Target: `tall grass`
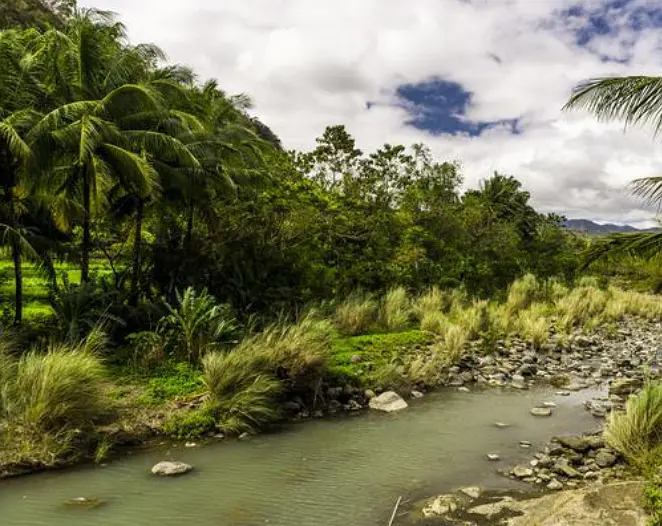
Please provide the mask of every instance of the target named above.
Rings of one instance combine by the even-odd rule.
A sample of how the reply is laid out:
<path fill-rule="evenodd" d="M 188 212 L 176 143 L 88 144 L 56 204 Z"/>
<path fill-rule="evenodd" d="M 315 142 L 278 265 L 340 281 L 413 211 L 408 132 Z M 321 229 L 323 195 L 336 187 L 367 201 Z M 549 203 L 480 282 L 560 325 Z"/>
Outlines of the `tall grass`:
<path fill-rule="evenodd" d="M 521 278 L 516 280 L 509 286 L 506 304 L 506 308 L 512 313 L 516 313 L 521 310 L 528 308 L 532 303 L 538 299 L 541 290 L 540 285 L 536 277 L 531 274 L 527 274 Z"/>
<path fill-rule="evenodd" d="M 521 337 L 531 342 L 533 347 L 537 348 L 549 339 L 551 326 L 551 321 L 547 315 L 547 307 L 543 304 L 535 303 L 525 310 L 521 311 L 518 316 L 515 323 L 518 332 Z"/>
<path fill-rule="evenodd" d="M 432 311 L 432 312 L 425 312 L 420 322 L 420 326 L 421 330 L 433 333 L 439 335 L 443 335 L 447 329 L 449 322 L 447 317 L 444 313 Z"/>
<path fill-rule="evenodd" d="M 489 305 L 487 301 L 483 300 L 476 300 L 468 307 L 457 311 L 455 317 L 458 325 L 462 326 L 465 330 L 467 339 L 473 340 L 479 337 L 483 332 L 487 330 L 490 322 L 489 317 Z"/>
<path fill-rule="evenodd" d="M 381 326 L 385 329 L 391 331 L 396 331 L 404 329 L 409 325 L 412 312 L 412 307 L 405 287 L 395 287 L 388 290 L 382 299 L 379 315 L 379 321 Z"/>
<path fill-rule="evenodd" d="M 560 319 L 560 328 L 564 330 L 568 331 L 573 327 L 583 325 L 596 316 L 601 316 L 605 310 L 610 299 L 610 292 L 591 286 L 583 286 L 572 290 L 565 296 L 556 301 L 555 307 Z"/>
<path fill-rule="evenodd" d="M 437 286 L 433 286 L 425 292 L 414 299 L 412 303 L 412 312 L 414 316 L 418 321 L 422 321 L 425 316 L 438 313 L 442 313 L 447 308 L 448 302 L 448 294 L 441 291 Z"/>
<path fill-rule="evenodd" d="M 334 316 L 335 323 L 341 332 L 347 335 L 355 335 L 366 332 L 376 323 L 377 313 L 379 308 L 379 304 L 371 295 L 363 293 L 359 291 L 355 291 L 342 301 L 336 308 Z"/>
<path fill-rule="evenodd" d="M 450 363 L 457 361 L 462 355 L 464 351 L 465 345 L 468 339 L 468 331 L 465 327 L 458 325 L 450 325 L 443 335 L 442 341 L 439 345 L 437 352 L 446 360 Z"/>
<path fill-rule="evenodd" d="M 330 350 L 331 324 L 308 314 L 296 323 L 290 324 L 284 322 L 273 324 L 260 333 L 247 337 L 231 351 L 225 352 L 217 351 L 206 354 L 202 359 L 203 371 L 203 382 L 211 397 L 213 411 L 217 416 L 219 424 L 226 432 L 254 431 L 267 425 L 279 417 L 275 399 L 285 388 L 312 391 L 326 370 L 326 365 Z"/>
<path fill-rule="evenodd" d="M 637 396 L 629 398 L 624 412 L 615 412 L 611 414 L 605 430 L 605 438 L 608 444 L 634 464 L 643 466 L 658 449 L 662 442 L 662 383 L 648 383 Z"/>

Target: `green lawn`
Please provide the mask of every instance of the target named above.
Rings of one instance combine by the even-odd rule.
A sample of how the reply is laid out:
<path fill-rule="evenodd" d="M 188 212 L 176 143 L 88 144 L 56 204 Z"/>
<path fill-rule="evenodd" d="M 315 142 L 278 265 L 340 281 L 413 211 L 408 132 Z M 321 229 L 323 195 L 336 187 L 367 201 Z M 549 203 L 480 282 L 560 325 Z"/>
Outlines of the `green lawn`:
<path fill-rule="evenodd" d="M 47 280 L 32 263 L 26 262 L 23 267 L 24 313 L 24 318 L 27 320 L 50 315 L 52 311 L 48 303 L 48 293 Z M 13 308 L 14 286 L 14 274 L 12 261 L 8 259 L 1 259 L 0 264 L 0 311 Z M 58 277 L 66 274 L 70 283 L 80 283 L 80 270 L 75 264 L 62 262 L 55 265 Z M 92 273 L 96 272 L 102 274 L 109 272 L 103 261 L 91 261 L 90 268 Z"/>

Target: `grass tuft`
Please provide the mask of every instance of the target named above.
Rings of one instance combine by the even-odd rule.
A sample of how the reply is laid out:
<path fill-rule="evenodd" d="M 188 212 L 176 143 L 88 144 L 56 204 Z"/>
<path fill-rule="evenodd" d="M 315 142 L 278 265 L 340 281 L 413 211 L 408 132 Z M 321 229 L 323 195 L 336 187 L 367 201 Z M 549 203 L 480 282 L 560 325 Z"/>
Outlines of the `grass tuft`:
<path fill-rule="evenodd" d="M 378 302 L 370 295 L 358 291 L 352 293 L 336 307 L 334 318 L 335 324 L 342 333 L 351 336 L 367 332 L 375 325 L 379 306 Z"/>
<path fill-rule="evenodd" d="M 389 289 L 382 299 L 379 317 L 380 326 L 389 331 L 399 331 L 404 329 L 409 325 L 412 312 L 412 307 L 407 292 L 404 287 L 396 287 Z"/>

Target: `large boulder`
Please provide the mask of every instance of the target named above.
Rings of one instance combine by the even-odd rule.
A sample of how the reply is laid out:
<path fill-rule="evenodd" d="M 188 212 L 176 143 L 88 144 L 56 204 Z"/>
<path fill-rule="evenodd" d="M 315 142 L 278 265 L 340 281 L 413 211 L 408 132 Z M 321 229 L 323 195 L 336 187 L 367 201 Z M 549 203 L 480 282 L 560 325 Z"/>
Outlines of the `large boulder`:
<path fill-rule="evenodd" d="M 369 407 L 372 409 L 388 412 L 395 412 L 407 408 L 408 406 L 407 402 L 395 392 L 391 391 L 387 391 L 369 400 Z"/>
<path fill-rule="evenodd" d="M 162 461 L 153 466 L 151 470 L 152 474 L 162 476 L 174 476 L 181 475 L 187 473 L 193 469 L 192 466 L 182 462 L 174 461 Z"/>

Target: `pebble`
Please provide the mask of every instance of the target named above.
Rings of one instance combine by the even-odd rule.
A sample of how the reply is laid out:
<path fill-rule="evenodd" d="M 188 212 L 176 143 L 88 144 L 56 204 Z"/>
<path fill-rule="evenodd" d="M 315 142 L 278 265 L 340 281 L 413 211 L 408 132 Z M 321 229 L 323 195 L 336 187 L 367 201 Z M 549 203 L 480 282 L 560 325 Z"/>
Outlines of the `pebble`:
<path fill-rule="evenodd" d="M 557 407 L 557 404 L 555 402 L 551 401 L 545 401 L 543 402 L 542 402 L 541 406 L 547 408 L 553 408 Z"/>
<path fill-rule="evenodd" d="M 532 443 L 528 441 L 522 440 L 519 442 L 519 446 L 522 448 L 527 448 L 527 449 L 532 447 Z"/>
<path fill-rule="evenodd" d="M 458 392 L 468 393 L 471 392 L 469 388 L 464 386 L 458 387 Z"/>
<path fill-rule="evenodd" d="M 192 448 L 197 447 L 197 444 L 194 442 L 186 442 L 185 445 L 186 448 Z"/>
<path fill-rule="evenodd" d="M 551 408 L 541 407 L 535 407 L 530 410 L 530 412 L 533 416 L 540 417 L 548 417 L 552 415 L 552 411 Z"/>
<path fill-rule="evenodd" d="M 558 396 L 562 396 L 567 397 L 565 396 L 570 396 L 570 391 L 557 391 L 555 394 Z"/>
<path fill-rule="evenodd" d="M 498 428 L 506 428 L 510 427 L 510 424 L 502 422 L 495 422 L 494 426 L 495 425 Z"/>
<path fill-rule="evenodd" d="M 486 456 L 489 461 L 498 461 L 500 460 L 500 456 L 498 454 L 492 453 L 488 453 Z"/>
<path fill-rule="evenodd" d="M 425 395 L 423 393 L 417 390 L 412 390 L 411 392 L 411 396 L 414 398 L 421 398 Z"/>
<path fill-rule="evenodd" d="M 563 485 L 562 483 L 555 479 L 554 479 L 547 484 L 547 489 L 552 490 L 559 490 L 563 489 Z"/>

